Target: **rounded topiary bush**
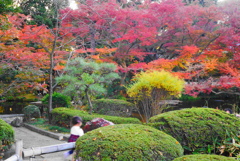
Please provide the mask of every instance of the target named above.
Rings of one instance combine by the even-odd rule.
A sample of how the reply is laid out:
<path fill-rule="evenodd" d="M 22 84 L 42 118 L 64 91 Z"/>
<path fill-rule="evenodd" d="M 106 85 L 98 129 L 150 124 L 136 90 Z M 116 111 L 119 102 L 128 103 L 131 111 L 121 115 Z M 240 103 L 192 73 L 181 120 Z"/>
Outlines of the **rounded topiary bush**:
<path fill-rule="evenodd" d="M 193 155 L 185 155 L 174 159 L 173 161 L 237 161 L 233 158 L 227 157 L 218 155 L 214 155 L 202 154 L 197 154 Z"/>
<path fill-rule="evenodd" d="M 230 134 L 236 135 L 240 129 L 240 119 L 232 115 L 220 110 L 208 108 L 189 108 L 191 109 L 186 109 L 167 112 L 150 118 L 150 122 L 149 126 L 152 126 L 171 135 L 172 136 L 177 139 L 186 150 L 187 151 L 196 151 L 196 149 L 202 149 L 206 148 L 210 146 L 214 148 L 215 143 L 220 142 L 226 138 L 226 131 Z"/>
<path fill-rule="evenodd" d="M 12 127 L 13 126 L 11 126 L 3 120 L 1 118 L 0 121 L 0 161 L 2 158 L 1 154 L 8 150 L 10 148 L 14 141 L 14 131 Z"/>
<path fill-rule="evenodd" d="M 99 128 L 89 132 L 84 135 L 77 140 L 76 145 L 76 156 L 81 158 L 83 160 L 117 160 L 121 161 L 128 160 L 148 160 L 169 161 L 174 159 L 183 155 L 183 149 L 179 142 L 171 136 L 151 127 L 137 124 L 120 124 L 116 125 L 112 125 Z"/>
<path fill-rule="evenodd" d="M 135 107 L 136 106 L 132 103 L 124 100 L 116 99 L 97 99 L 93 101 L 93 109 L 95 113 L 96 113 L 113 116 L 117 116 L 128 117 L 132 115 L 132 112 Z"/>
<path fill-rule="evenodd" d="M 39 118 L 41 116 L 39 107 L 38 107 L 34 105 L 29 105 L 23 108 L 24 119 L 27 121 L 28 121 L 32 118 Z"/>

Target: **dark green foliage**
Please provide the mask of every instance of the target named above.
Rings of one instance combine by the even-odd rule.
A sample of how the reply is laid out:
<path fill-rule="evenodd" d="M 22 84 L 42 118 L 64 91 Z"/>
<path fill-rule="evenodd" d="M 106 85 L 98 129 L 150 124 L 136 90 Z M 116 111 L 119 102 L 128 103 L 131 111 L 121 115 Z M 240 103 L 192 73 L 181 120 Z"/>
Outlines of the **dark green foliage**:
<path fill-rule="evenodd" d="M 185 94 L 181 95 L 181 98 L 180 96 L 179 100 L 184 101 L 195 101 L 201 99 L 200 97 L 195 97 L 187 95 L 183 95 Z"/>
<path fill-rule="evenodd" d="M 176 158 L 172 161 L 233 161 L 236 159 L 232 158 L 223 156 L 215 155 L 201 154 L 197 154 L 195 155 L 185 155 L 178 158 Z"/>
<path fill-rule="evenodd" d="M 150 123 L 149 125 L 154 127 L 169 134 L 178 140 L 185 149 L 189 152 L 199 151 L 199 149 L 206 149 L 212 146 L 212 150 L 216 149 L 217 143 L 219 143 L 226 138 L 226 131 L 233 134 L 237 134 L 240 129 L 240 119 L 232 115 L 220 110 L 208 108 L 193 108 L 189 109 L 186 109 L 167 112 L 150 118 Z"/>
<path fill-rule="evenodd" d="M 66 108 L 56 108 L 52 110 L 52 120 L 51 122 L 52 124 L 66 127 L 69 127 L 70 123 L 70 119 L 71 120 L 73 116 L 80 116 L 83 120 L 83 126 L 86 122 L 90 121 L 95 118 L 103 118 L 116 124 L 128 124 L 130 123 L 135 124 L 139 124 L 142 122 L 136 118 L 130 118 L 132 117 L 125 118 L 123 117 L 111 116 L 96 114 L 94 113 L 90 115 L 90 114 L 87 113 L 89 112 L 78 110 Z"/>
<path fill-rule="evenodd" d="M 16 70 L 9 68 L 5 68 L 7 67 L 3 68 L 3 66 L 0 70 L 0 77 L 1 83 L 11 83 L 13 79 L 14 81 L 15 77 L 19 72 Z"/>
<path fill-rule="evenodd" d="M 123 100 L 117 99 L 97 99 L 93 101 L 93 111 L 96 113 L 107 115 L 114 116 L 122 116 L 124 117 L 131 116 L 132 110 L 134 109 L 135 105 L 129 102 Z"/>
<path fill-rule="evenodd" d="M 77 140 L 76 145 L 76 156 L 81 158 L 83 160 L 102 160 L 107 161 L 114 160 L 125 161 L 134 160 L 138 161 L 142 160 L 165 161 L 170 161 L 175 158 L 183 155 L 183 149 L 177 140 L 170 136 L 160 131 L 148 126 L 133 124 L 120 124 L 118 125 L 112 125 L 99 128 L 89 132 L 84 135 Z"/>
<path fill-rule="evenodd" d="M 39 118 L 41 116 L 39 107 L 38 107 L 34 105 L 29 105 L 23 108 L 24 119 L 27 121 L 28 121 L 32 118 Z"/>
<path fill-rule="evenodd" d="M 54 28 L 56 24 L 57 20 L 57 15 L 58 9 L 64 6 L 67 1 L 66 0 L 62 1 L 44 0 L 22 0 L 20 4 L 20 8 L 22 9 L 22 13 L 26 15 L 31 15 L 33 19 L 29 22 L 29 24 L 34 25 L 46 25 L 51 28 Z M 62 3 L 59 3 L 60 2 Z"/>
<path fill-rule="evenodd" d="M 117 68 L 115 64 L 111 63 L 98 63 L 89 59 L 85 59 L 78 57 L 69 62 L 67 67 L 64 69 L 65 73 L 66 74 L 56 78 L 56 79 L 59 84 L 60 85 L 64 86 L 64 90 L 61 92 L 69 96 L 74 99 L 74 101 L 78 102 L 79 98 L 83 96 L 87 98 L 89 109 L 89 113 L 92 113 L 92 98 L 96 97 L 98 95 L 105 95 L 107 91 L 105 87 L 112 83 L 112 81 L 118 79 L 119 75 L 115 72 Z"/>
<path fill-rule="evenodd" d="M 0 0 L 0 14 L 5 14 L 9 12 L 19 12 L 20 11 L 19 8 L 15 8 L 13 5 L 13 0 Z"/>
<path fill-rule="evenodd" d="M 12 127 L 13 126 L 11 126 L 4 121 L 5 120 L 0 119 L 0 153 L 1 153 L 9 149 L 13 143 L 14 141 L 14 131 Z M 0 159 L 1 161 L 1 157 Z"/>
<path fill-rule="evenodd" d="M 69 96 L 64 95 L 60 93 L 54 92 L 52 96 L 52 106 L 53 108 L 60 107 L 69 107 L 71 105 L 70 98 Z M 44 96 L 42 100 L 43 104 L 48 104 L 49 96 L 49 94 L 48 94 Z"/>

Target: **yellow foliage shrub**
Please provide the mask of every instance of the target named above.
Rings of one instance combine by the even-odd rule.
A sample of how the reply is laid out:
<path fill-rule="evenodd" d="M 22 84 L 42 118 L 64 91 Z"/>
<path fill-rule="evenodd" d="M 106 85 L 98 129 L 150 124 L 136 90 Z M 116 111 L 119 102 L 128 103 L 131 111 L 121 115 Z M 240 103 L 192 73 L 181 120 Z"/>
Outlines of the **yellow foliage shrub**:
<path fill-rule="evenodd" d="M 173 96 L 180 96 L 184 86 L 184 81 L 175 76 L 168 72 L 164 71 L 146 71 L 148 72 L 143 72 L 136 75 L 134 79 L 135 82 L 127 88 L 127 94 L 135 100 L 135 103 L 139 110 L 144 112 L 143 116 L 147 122 L 150 117 L 161 113 L 166 106 L 164 105 L 160 105 L 160 101 L 163 100 L 170 99 L 172 95 Z"/>
<path fill-rule="evenodd" d="M 150 96 L 153 90 L 156 89 L 161 89 L 167 91 L 169 95 L 179 95 L 183 89 L 184 85 L 184 81 L 173 75 L 169 72 L 163 71 L 150 71 L 148 72 L 143 72 L 135 76 L 135 83 L 131 85 L 131 86 L 127 88 L 127 94 L 131 97 L 139 97 L 143 92 L 148 95 Z"/>

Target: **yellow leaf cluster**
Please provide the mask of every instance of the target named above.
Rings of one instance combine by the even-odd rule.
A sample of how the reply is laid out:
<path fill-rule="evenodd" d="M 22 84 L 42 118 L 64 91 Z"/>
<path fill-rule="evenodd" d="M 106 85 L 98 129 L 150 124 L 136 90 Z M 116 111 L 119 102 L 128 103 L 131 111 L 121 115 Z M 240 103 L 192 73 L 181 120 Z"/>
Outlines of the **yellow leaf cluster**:
<path fill-rule="evenodd" d="M 175 95 L 175 96 L 180 94 L 184 87 L 185 82 L 177 77 L 173 75 L 169 72 L 165 71 L 161 70 L 163 71 L 149 71 L 140 73 L 135 76 L 135 83 L 134 83 L 130 86 L 127 89 L 127 94 L 131 97 L 139 97 L 143 94 L 150 96 L 152 91 L 155 89 L 161 89 L 166 91 L 171 95 Z"/>

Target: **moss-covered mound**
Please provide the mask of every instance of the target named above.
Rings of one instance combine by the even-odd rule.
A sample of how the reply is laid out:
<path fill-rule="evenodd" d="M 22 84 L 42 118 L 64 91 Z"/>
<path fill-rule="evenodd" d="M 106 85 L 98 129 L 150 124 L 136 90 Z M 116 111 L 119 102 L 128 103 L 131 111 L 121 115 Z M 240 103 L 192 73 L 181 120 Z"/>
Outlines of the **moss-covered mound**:
<path fill-rule="evenodd" d="M 83 125 L 87 124 L 85 123 L 92 120 L 96 118 L 102 118 L 112 122 L 115 124 L 141 124 L 141 122 L 139 119 L 130 117 L 122 117 L 112 116 L 102 115 L 94 113 L 90 115 L 85 111 L 73 109 L 67 108 L 63 108 L 56 108 L 52 110 L 52 121 L 51 123 L 55 125 L 66 127 L 70 125 L 70 120 L 71 120 L 73 116 L 80 116 L 83 120 Z"/>
<path fill-rule="evenodd" d="M 87 133 L 83 136 L 78 139 L 76 143 L 76 156 L 82 158 L 82 160 L 117 160 L 121 161 L 136 160 L 148 160 L 169 161 L 174 159 L 183 155 L 183 148 L 176 139 L 165 133 L 151 127 L 137 124 L 121 124 L 117 125 L 112 125 L 96 129 Z"/>
<path fill-rule="evenodd" d="M 94 112 L 101 114 L 113 116 L 120 116 L 127 117 L 131 116 L 132 112 L 135 107 L 136 106 L 132 103 L 124 100 L 116 99 L 97 99 L 93 101 L 93 108 Z"/>
<path fill-rule="evenodd" d="M 218 155 L 214 155 L 202 154 L 197 154 L 195 155 L 185 155 L 181 157 L 176 158 L 172 161 L 237 161 L 233 158 L 227 157 Z"/>
<path fill-rule="evenodd" d="M 153 117 L 148 121 L 152 122 L 149 125 L 154 127 L 169 134 L 178 140 L 184 148 L 190 151 L 194 151 L 200 148 L 207 148 L 207 146 L 214 145 L 214 142 L 220 142 L 224 139 L 226 139 L 226 132 L 230 133 L 235 134 L 240 130 L 240 119 L 234 116 L 223 111 L 209 108 L 189 108 L 191 109 L 186 109 L 173 111 L 164 113 Z"/>
<path fill-rule="evenodd" d="M 12 127 L 13 126 L 11 126 L 4 121 L 5 120 L 0 119 L 0 160 L 2 159 L 1 156 L 2 152 L 4 152 L 10 148 L 14 141 L 14 131 Z"/>

